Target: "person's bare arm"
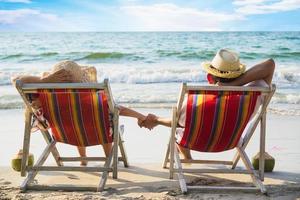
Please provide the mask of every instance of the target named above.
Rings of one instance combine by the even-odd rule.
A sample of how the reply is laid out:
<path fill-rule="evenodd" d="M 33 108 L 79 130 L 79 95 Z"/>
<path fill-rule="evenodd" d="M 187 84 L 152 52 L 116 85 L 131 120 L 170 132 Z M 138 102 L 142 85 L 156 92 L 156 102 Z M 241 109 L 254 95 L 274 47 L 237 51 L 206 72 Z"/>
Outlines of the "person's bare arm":
<path fill-rule="evenodd" d="M 172 122 L 170 118 L 162 118 L 158 117 L 157 119 L 157 123 L 164 126 L 171 127 L 171 124 Z"/>
<path fill-rule="evenodd" d="M 55 83 L 68 82 L 72 82 L 73 77 L 72 76 L 69 72 L 64 69 L 62 69 L 55 72 L 42 77 L 36 76 L 32 76 L 28 75 L 20 76 L 17 77 L 12 79 L 13 84 L 15 84 L 16 81 L 19 80 L 23 83 Z"/>
<path fill-rule="evenodd" d="M 275 63 L 273 59 L 269 59 L 265 61 L 254 66 L 248 70 L 243 74 L 239 77 L 232 81 L 228 83 L 219 83 L 219 85 L 230 86 L 240 86 L 244 85 L 253 81 L 259 80 L 263 80 L 269 85 L 271 84 L 275 68 Z"/>
<path fill-rule="evenodd" d="M 23 83 L 42 83 L 41 77 L 35 76 L 23 75 L 25 76 L 19 76 L 12 78 L 12 82 L 15 86 L 17 80 L 19 80 Z"/>
<path fill-rule="evenodd" d="M 146 116 L 141 113 L 138 112 L 129 108 L 123 106 L 119 106 L 119 114 L 123 116 L 126 116 L 135 118 L 145 120 L 146 118 Z"/>

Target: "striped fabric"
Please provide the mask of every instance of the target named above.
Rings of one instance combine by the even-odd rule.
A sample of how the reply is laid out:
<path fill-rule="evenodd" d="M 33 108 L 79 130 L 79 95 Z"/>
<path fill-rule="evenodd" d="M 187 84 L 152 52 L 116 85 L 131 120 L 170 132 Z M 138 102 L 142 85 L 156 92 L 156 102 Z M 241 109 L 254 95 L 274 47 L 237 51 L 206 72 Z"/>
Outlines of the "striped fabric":
<path fill-rule="evenodd" d="M 232 149 L 236 146 L 255 108 L 257 99 L 261 92 L 241 92 L 209 91 L 190 91 L 188 95 L 185 128 L 182 139 L 178 143 L 182 146 L 194 150 L 204 152 L 219 152 Z"/>
<path fill-rule="evenodd" d="M 39 99 L 41 103 L 44 115 L 44 116 L 49 122 L 53 136 L 56 141 L 78 146 L 89 146 L 108 143 L 112 143 L 112 136 L 110 132 L 109 111 L 106 96 L 103 91 L 99 91 L 86 89 L 51 89 L 47 90 L 39 90 Z"/>

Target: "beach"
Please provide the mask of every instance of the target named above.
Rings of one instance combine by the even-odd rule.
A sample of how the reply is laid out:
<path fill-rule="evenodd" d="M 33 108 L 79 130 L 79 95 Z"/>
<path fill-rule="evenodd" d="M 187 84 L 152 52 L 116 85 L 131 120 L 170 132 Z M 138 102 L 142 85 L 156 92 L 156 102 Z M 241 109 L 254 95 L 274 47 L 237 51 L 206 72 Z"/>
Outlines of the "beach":
<path fill-rule="evenodd" d="M 270 173 L 266 173 L 265 184 L 269 192 L 269 196 L 265 196 L 257 192 L 221 192 L 209 191 L 203 192 L 191 191 L 186 195 L 181 194 L 177 180 L 177 175 L 173 181 L 168 178 L 168 170 L 161 167 L 168 141 L 170 129 L 166 127 L 160 126 L 151 131 L 137 127 L 136 120 L 121 116 L 120 123 L 125 125 L 124 139 L 130 165 L 130 168 L 124 168 L 120 162 L 119 165 L 120 172 L 118 180 L 113 180 L 110 173 L 106 186 L 106 190 L 100 194 L 93 192 L 77 192 L 29 191 L 26 193 L 20 193 L 19 186 L 23 179 L 18 172 L 13 171 L 10 167 L 10 160 L 22 146 L 23 130 L 24 126 L 23 117 L 23 110 L 19 109 L 13 110 L 0 110 L 1 121 L 0 122 L 0 127 L 4 127 L 0 131 L 2 137 L 0 149 L 1 154 L 0 169 L 0 199 L 51 199 L 55 196 L 58 199 L 295 199 L 300 198 L 300 154 L 298 134 L 300 117 L 298 116 L 271 114 L 267 115 L 267 126 L 266 151 L 275 158 L 276 162 L 274 172 Z M 60 184 L 97 185 L 100 179 L 97 173 L 57 172 L 43 172 L 36 177 L 38 183 L 54 185 Z M 237 181 L 245 185 L 249 185 L 251 181 L 250 177 L 245 175 L 213 175 L 209 174 L 197 175 L 186 174 L 187 181 L 193 184 L 222 185 L 232 185 L 237 184 Z M 37 159 L 45 146 L 43 139 L 39 132 L 34 132 L 32 136 L 30 151 Z M 212 159 L 216 158 L 221 159 L 228 158 L 230 161 L 234 152 L 230 151 L 214 156 L 215 155 L 191 152 L 195 158 Z M 259 137 L 257 130 L 245 151 L 250 157 L 254 156 L 258 151 Z M 170 109 L 161 109 L 137 108 L 137 110 L 145 114 L 151 112 L 164 117 L 170 117 L 171 113 Z M 58 144 L 58 148 L 61 154 L 65 156 L 77 155 L 76 149 L 71 146 Z M 88 156 L 104 155 L 101 147 L 90 147 L 88 150 Z M 54 166 L 54 160 L 50 156 L 46 163 Z M 88 166 L 97 166 L 98 163 L 90 162 Z M 243 168 L 242 162 L 239 162 L 238 168 Z M 71 163 L 75 166 L 79 164 Z"/>
<path fill-rule="evenodd" d="M 299 138 L 300 122 L 300 42 L 299 31 L 275 32 L 254 31 L 246 32 L 230 32 L 23 32 L 0 32 L 0 136 L 0 199 L 81 199 L 271 199 L 300 199 L 300 142 Z M 38 75 L 51 69 L 58 62 L 64 60 L 72 60 L 83 66 L 95 66 L 99 83 L 108 78 L 115 102 L 132 108 L 145 114 L 152 113 L 164 117 L 171 117 L 171 107 L 176 104 L 182 82 L 195 85 L 207 85 L 206 74 L 201 66 L 202 62 L 211 60 L 220 48 L 229 48 L 239 52 L 240 60 L 248 68 L 266 59 L 274 58 L 276 65 L 273 81 L 276 86 L 276 91 L 268 107 L 266 145 L 266 151 L 276 159 L 274 172 L 266 174 L 265 184 L 269 192 L 269 197 L 258 193 L 206 191 L 192 191 L 185 195 L 181 194 L 176 175 L 174 180 L 169 179 L 168 169 L 161 168 L 170 135 L 170 128 L 158 126 L 152 131 L 138 127 L 135 119 L 120 117 L 120 123 L 125 126 L 124 139 L 130 167 L 125 169 L 119 162 L 119 179 L 113 180 L 110 173 L 105 192 L 100 194 L 95 192 L 31 191 L 22 194 L 18 188 L 24 179 L 19 173 L 12 170 L 10 166 L 11 158 L 22 148 L 24 128 L 24 107 L 21 97 L 11 83 L 11 77 L 25 74 Z M 52 185 L 61 184 L 97 185 L 99 181 L 99 173 L 51 172 L 44 172 L 35 178 L 39 183 Z M 189 184 L 220 185 L 250 184 L 251 180 L 249 176 L 235 175 L 224 176 L 207 174 L 197 175 L 186 174 Z M 37 161 L 46 144 L 40 132 L 34 132 L 31 136 L 30 151 Z M 192 152 L 193 158 L 231 160 L 235 152 L 230 151 L 215 155 Z M 259 135 L 257 129 L 246 149 L 250 159 L 259 151 Z M 63 156 L 77 156 L 77 150 L 73 146 L 57 144 L 58 149 Z M 87 155 L 92 156 L 103 156 L 102 147 L 87 147 Z M 50 156 L 45 164 L 54 165 L 54 159 Z M 88 166 L 99 166 L 97 162 L 89 162 Z M 238 162 L 238 169 L 243 168 L 242 162 Z M 78 163 L 69 163 L 73 166 L 78 166 Z"/>

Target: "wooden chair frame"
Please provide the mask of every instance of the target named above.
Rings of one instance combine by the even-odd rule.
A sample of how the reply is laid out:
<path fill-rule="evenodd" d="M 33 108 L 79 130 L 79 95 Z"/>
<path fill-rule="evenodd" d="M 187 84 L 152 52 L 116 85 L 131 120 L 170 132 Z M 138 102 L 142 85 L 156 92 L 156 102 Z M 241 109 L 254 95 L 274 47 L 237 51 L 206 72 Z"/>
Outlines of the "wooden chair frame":
<path fill-rule="evenodd" d="M 169 171 L 169 176 L 172 180 L 174 173 L 177 173 L 181 190 L 185 194 L 189 189 L 214 190 L 242 190 L 259 190 L 263 193 L 268 192 L 262 182 L 264 179 L 265 144 L 266 130 L 266 109 L 276 89 L 276 85 L 272 84 L 269 88 L 261 87 L 252 87 L 230 86 L 189 86 L 185 83 L 183 83 L 181 89 L 180 95 L 176 107 L 173 107 L 173 113 L 170 140 L 167 149 L 163 165 L 165 169 L 170 162 Z M 175 134 L 179 117 L 179 113 L 183 103 L 184 97 L 190 90 L 195 91 L 195 90 L 202 91 L 200 90 L 211 91 L 259 91 L 264 98 L 261 107 L 257 112 L 253 123 L 245 129 L 236 149 L 237 151 L 232 161 L 208 160 L 194 160 L 180 159 L 178 151 L 176 147 Z M 186 181 L 183 175 L 184 172 L 191 173 L 231 173 L 250 174 L 253 184 L 257 187 L 229 187 L 207 186 L 187 186 Z M 249 158 L 246 153 L 245 149 L 251 138 L 259 122 L 260 122 L 260 143 L 259 168 L 258 173 L 254 170 Z M 199 169 L 183 168 L 181 163 L 210 164 L 217 164 L 230 165 L 232 169 Z M 241 158 L 247 170 L 234 170 L 240 158 Z"/>
<path fill-rule="evenodd" d="M 125 149 L 123 143 L 122 135 L 124 131 L 124 127 L 123 125 L 119 127 L 119 111 L 114 103 L 108 79 L 105 79 L 103 83 L 58 83 L 36 84 L 23 84 L 17 80 L 16 87 L 22 98 L 26 106 L 25 115 L 25 125 L 23 143 L 23 153 L 21 165 L 21 176 L 27 176 L 23 183 L 21 184 L 21 188 L 24 192 L 28 189 L 61 190 L 76 191 L 80 190 L 103 191 L 108 177 L 109 172 L 113 172 L 113 178 L 116 179 L 118 175 L 118 161 L 122 161 L 127 168 L 129 165 Z M 48 131 L 41 131 L 47 145 L 43 152 L 33 167 L 28 167 L 27 163 L 30 145 L 30 139 L 31 133 L 30 133 L 32 126 L 33 110 L 25 94 L 36 93 L 38 89 L 95 89 L 104 90 L 107 97 L 109 110 L 113 115 L 113 145 L 112 150 L 108 157 L 61 157 L 56 147 L 56 142 Z M 103 172 L 98 187 L 70 186 L 55 186 L 51 187 L 38 185 L 33 185 L 32 182 L 39 171 L 71 171 L 94 172 Z M 72 161 L 104 161 L 103 167 L 87 167 L 63 166 L 63 162 L 69 162 Z M 51 152 L 56 162 L 57 166 L 45 166 L 43 165 Z M 118 145 L 121 153 L 121 157 L 118 157 Z"/>

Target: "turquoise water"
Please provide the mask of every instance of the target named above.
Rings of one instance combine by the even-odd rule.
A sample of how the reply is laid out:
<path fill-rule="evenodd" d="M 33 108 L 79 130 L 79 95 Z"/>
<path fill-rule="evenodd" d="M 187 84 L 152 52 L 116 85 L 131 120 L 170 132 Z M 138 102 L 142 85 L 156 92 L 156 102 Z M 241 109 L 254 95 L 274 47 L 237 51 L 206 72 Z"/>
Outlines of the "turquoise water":
<path fill-rule="evenodd" d="M 10 77 L 19 74 L 31 74 L 38 75 L 42 72 L 48 70 L 59 61 L 68 59 L 73 60 L 83 65 L 92 65 L 96 67 L 98 72 L 98 82 L 109 77 L 116 101 L 125 104 L 144 107 L 159 106 L 170 106 L 177 100 L 180 82 L 188 82 L 205 84 L 205 74 L 201 68 L 200 63 L 207 60 L 211 60 L 217 50 L 224 47 L 233 49 L 240 52 L 241 61 L 249 67 L 258 62 L 268 58 L 273 58 L 276 62 L 276 71 L 273 79 L 279 88 L 272 102 L 272 108 L 277 109 L 288 108 L 293 111 L 298 110 L 300 102 L 300 32 L 167 32 L 139 32 L 135 33 L 0 33 L 0 109 L 21 107 L 21 101 L 10 83 Z"/>

